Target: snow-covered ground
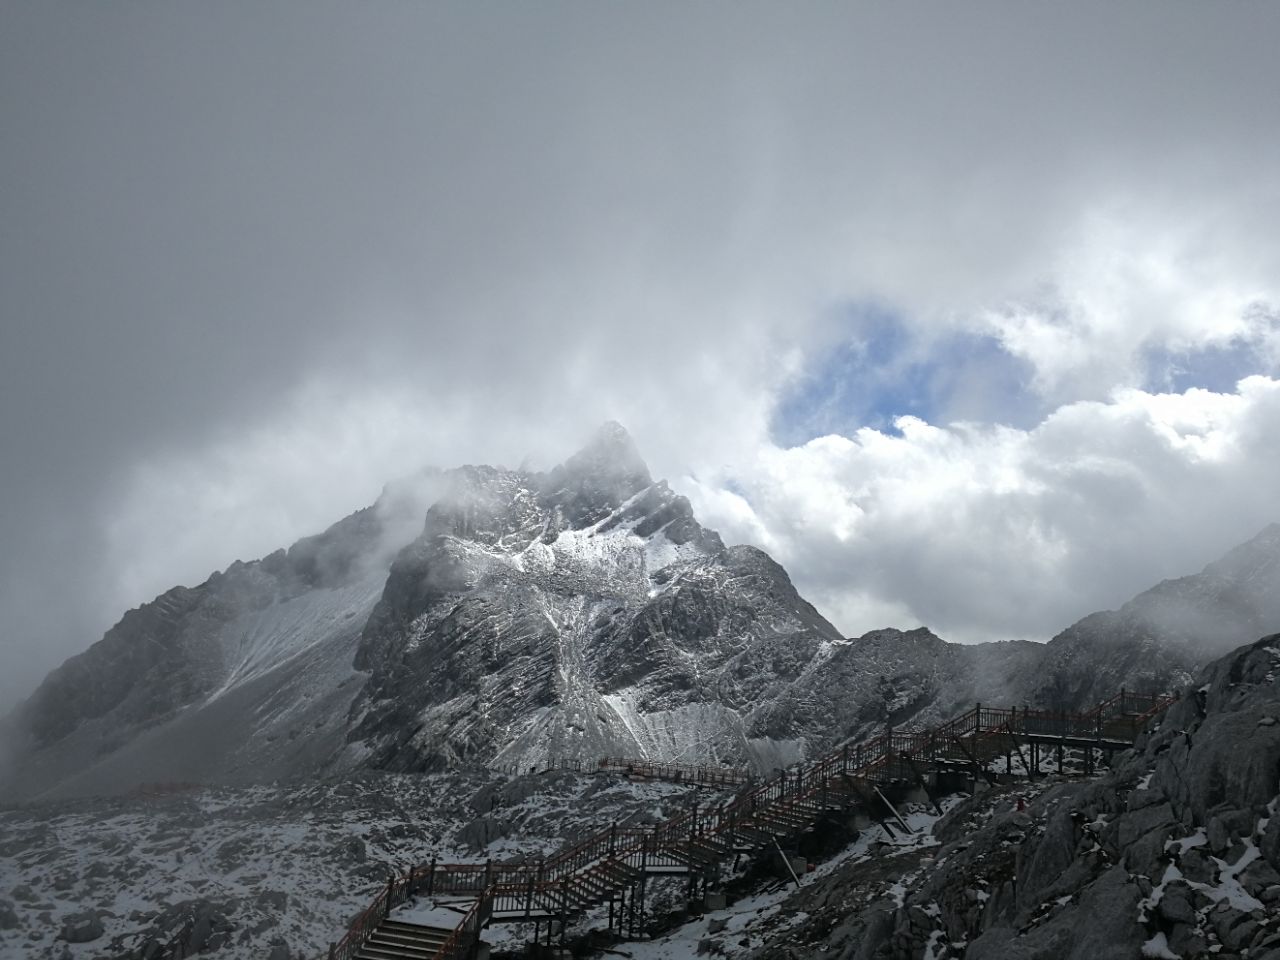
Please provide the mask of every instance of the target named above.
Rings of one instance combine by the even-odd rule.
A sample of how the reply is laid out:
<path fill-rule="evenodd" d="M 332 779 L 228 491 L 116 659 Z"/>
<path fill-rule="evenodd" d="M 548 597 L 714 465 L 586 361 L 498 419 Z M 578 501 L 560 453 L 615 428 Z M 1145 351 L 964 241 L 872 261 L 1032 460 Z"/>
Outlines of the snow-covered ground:
<path fill-rule="evenodd" d="M 901 811 L 914 833 L 907 835 L 898 830 L 893 837 L 877 824 L 865 830 L 849 846 L 802 876 L 798 889 L 792 881 L 770 884 L 768 890 L 738 899 L 722 910 L 710 911 L 662 936 L 649 941 L 628 943 L 611 948 L 618 954 L 641 960 L 684 960 L 711 951 L 713 942 L 715 955 L 727 957 L 745 956 L 758 949 L 767 941 L 785 934 L 789 928 L 809 918 L 802 904 L 806 891 L 842 870 L 873 861 L 883 865 L 902 859 L 904 873 L 912 862 L 903 855 L 917 854 L 939 844 L 931 830 L 939 818 L 931 809 L 910 805 Z M 958 797 L 943 802 L 944 812 L 959 801 Z M 886 884 L 882 893 L 891 896 L 895 893 L 892 885 Z"/>
<path fill-rule="evenodd" d="M 344 932 L 351 918 L 367 905 L 392 871 L 429 861 L 466 862 L 542 856 L 608 822 L 648 822 L 675 814 L 699 794 L 687 787 L 560 773 L 512 778 L 483 771 L 435 775 L 369 775 L 322 783 L 197 790 L 187 793 L 93 799 L 0 810 L 0 960 L 81 960 L 124 956 L 150 942 L 164 942 L 191 921 L 206 948 L 220 947 L 228 957 L 269 958 L 273 947 L 288 947 L 287 957 L 317 957 Z M 78 927 L 87 942 L 67 943 Z"/>

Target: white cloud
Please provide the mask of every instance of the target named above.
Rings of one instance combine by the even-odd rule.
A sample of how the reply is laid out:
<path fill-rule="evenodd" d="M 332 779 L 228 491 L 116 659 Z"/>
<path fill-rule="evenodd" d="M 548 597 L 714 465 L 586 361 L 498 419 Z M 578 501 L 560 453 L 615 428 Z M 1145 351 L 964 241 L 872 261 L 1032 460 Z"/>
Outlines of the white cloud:
<path fill-rule="evenodd" d="M 1197 389 L 1174 395 L 1123 389 L 1106 402 L 1084 401 L 1064 405 L 1030 431 L 962 423 L 943 427 L 901 417 L 896 435 L 863 428 L 851 437 L 827 436 L 789 450 L 766 445 L 751 459 L 688 486 L 704 521 L 744 540 L 770 544 L 802 589 L 852 635 L 883 626 L 929 625 L 950 640 L 1045 638 L 1091 610 L 1121 602 L 1161 577 L 1187 574 L 1276 518 L 1273 491 L 1280 456 L 1273 439 L 1280 431 L 1280 380 L 1251 376 L 1229 395 Z M 736 498 L 728 511 L 720 487 L 727 484 L 741 491 L 751 513 Z"/>
<path fill-rule="evenodd" d="M 1073 234 L 1046 264 L 1040 289 L 1010 303 L 986 308 L 976 326 L 995 335 L 1009 352 L 1032 363 L 1037 388 L 1057 400 L 1104 396 L 1118 385 L 1140 385 L 1147 379 L 1147 351 L 1190 353 L 1242 343 L 1255 346 L 1261 355 L 1272 351 L 1278 332 L 1271 318 L 1280 300 L 1280 260 L 1271 244 L 1259 245 L 1256 238 L 1207 221 L 1205 209 L 1153 210 L 1134 207 L 1081 218 Z"/>

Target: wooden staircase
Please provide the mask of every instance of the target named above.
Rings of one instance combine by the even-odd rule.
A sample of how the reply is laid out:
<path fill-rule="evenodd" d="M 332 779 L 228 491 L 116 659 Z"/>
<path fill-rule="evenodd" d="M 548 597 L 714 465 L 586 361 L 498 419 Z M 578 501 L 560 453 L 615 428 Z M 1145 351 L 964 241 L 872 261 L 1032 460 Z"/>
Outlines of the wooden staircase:
<path fill-rule="evenodd" d="M 454 936 L 454 929 L 428 926 L 397 921 L 389 918 L 380 923 L 355 955 L 356 960 L 432 960 L 440 954 L 441 948 Z"/>
<path fill-rule="evenodd" d="M 825 815 L 853 808 L 875 809 L 878 816 L 897 815 L 882 791 L 905 785 L 927 787 L 926 772 L 968 771 L 994 782 L 988 766 L 1002 756 L 1011 771 L 1015 753 L 1029 777 L 1040 771 L 1042 748 L 1084 750 L 1086 773 L 1092 768 L 1092 756 L 1128 747 L 1151 719 L 1171 703 L 1173 698 L 1121 693 L 1089 712 L 1077 713 L 977 707 L 930 730 L 903 733 L 892 730 L 857 744 L 845 744 L 797 770 L 783 772 L 758 784 L 748 781 L 728 803 L 694 809 L 648 828 L 620 828 L 615 824 L 539 863 L 426 864 L 391 882 L 376 902 L 354 922 L 345 940 L 330 949 L 330 960 L 458 960 L 471 957 L 483 927 L 492 922 L 557 923 L 562 930 L 592 909 L 608 904 L 610 926 L 626 936 L 644 930 L 646 879 L 656 876 L 688 876 L 691 893 L 726 861 L 740 854 L 771 847 L 814 827 Z M 392 906 L 412 896 L 474 896 L 474 904 L 455 930 L 412 934 L 388 918 Z M 646 777 L 698 782 L 685 768 L 642 761 L 607 760 L 596 768 L 631 774 L 643 765 Z"/>

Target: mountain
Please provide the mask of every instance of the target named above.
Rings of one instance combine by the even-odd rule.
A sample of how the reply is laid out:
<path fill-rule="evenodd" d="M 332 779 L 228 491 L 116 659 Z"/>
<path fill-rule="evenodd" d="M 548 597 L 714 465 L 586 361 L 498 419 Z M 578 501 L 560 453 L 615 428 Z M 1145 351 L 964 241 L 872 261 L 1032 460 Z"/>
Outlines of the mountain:
<path fill-rule="evenodd" d="M 805 752 L 803 739 L 777 739 L 756 719 L 761 708 L 803 683 L 843 639 L 796 591 L 783 569 L 755 547 L 730 547 L 696 522 L 687 500 L 653 479 L 627 432 L 608 423 L 575 455 L 547 474 L 475 465 L 431 474 L 389 488 L 375 505 L 260 561 L 235 564 L 195 588 L 178 587 L 127 615 L 91 648 L 59 667 L 5 723 L 18 758 L 5 790 L 18 797 L 124 791 L 148 781 L 246 782 L 371 767 L 408 771 L 479 762 L 531 764 L 553 756 L 646 755 L 696 761 L 714 758 L 770 766 L 795 760 Z"/>
<path fill-rule="evenodd" d="M 424 510 L 444 481 L 439 474 L 429 472 L 386 488 L 377 502 L 315 535 L 257 561 L 235 564 L 196 587 L 176 587 L 126 615 L 94 645 L 54 670 L 27 701 L 5 720 L 1 736 L 11 751 L 8 794 L 32 797 L 56 785 L 61 793 L 119 792 L 149 781 L 232 781 L 294 776 L 314 772 L 345 742 L 345 711 L 363 678 L 352 666 L 352 655 L 365 620 L 376 603 L 394 556 L 416 534 Z"/>
<path fill-rule="evenodd" d="M 1280 627 L 1280 527 L 1272 527 L 1194 576 L 1163 583 L 1115 611 L 1088 616 L 1049 641 L 956 646 L 925 630 L 881 630 L 847 640 L 800 595 L 781 566 L 753 546 L 728 546 L 696 520 L 688 501 L 652 476 L 626 430 L 606 423 L 581 450 L 547 473 L 479 465 L 429 472 L 389 486 L 375 504 L 265 559 L 235 564 L 196 587 L 177 587 L 122 618 L 98 643 L 55 670 L 0 731 L 16 755 L 3 790 L 12 798 L 125 792 L 144 782 L 250 783 L 372 768 L 409 773 L 473 765 L 531 766 L 560 757 L 638 756 L 692 763 L 719 762 L 770 770 L 882 728 L 938 721 L 978 701 L 1080 708 L 1127 687 L 1171 689 L 1224 646 Z"/>
<path fill-rule="evenodd" d="M 1111 695 L 1122 686 L 1145 691 L 1168 690 L 1188 682 L 1197 670 L 1213 658 L 1259 636 L 1280 629 L 1280 525 L 1272 524 L 1195 575 L 1164 581 L 1115 610 L 1091 614 L 1059 633 L 1045 647 L 1043 656 L 1015 679 L 1015 689 L 1023 700 L 1062 709 L 1080 709 Z"/>
<path fill-rule="evenodd" d="M 651 478 L 626 431 L 609 424 L 579 453 L 546 476 L 483 468 L 468 469 L 429 511 L 422 535 L 399 556 L 363 634 L 355 663 L 372 674 L 352 710 L 352 737 L 369 763 L 398 770 L 435 769 L 469 761 L 529 764 L 555 756 L 652 755 L 697 762 L 713 759 L 763 762 L 796 760 L 802 746 L 758 728 L 753 715 L 842 642 L 840 634 L 798 595 L 783 569 L 755 547 L 725 547 L 718 535 L 699 526 L 687 500 Z"/>

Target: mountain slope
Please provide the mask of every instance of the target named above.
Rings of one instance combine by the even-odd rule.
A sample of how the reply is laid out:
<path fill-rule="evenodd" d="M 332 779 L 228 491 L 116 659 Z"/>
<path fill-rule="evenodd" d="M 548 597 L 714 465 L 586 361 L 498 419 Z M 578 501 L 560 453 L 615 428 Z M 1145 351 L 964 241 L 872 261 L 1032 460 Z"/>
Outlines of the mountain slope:
<path fill-rule="evenodd" d="M 362 638 L 357 664 L 373 672 L 353 715 L 353 738 L 372 764 L 398 769 L 433 769 L 468 760 L 529 763 L 555 756 L 649 755 L 687 760 L 795 760 L 802 747 L 752 730 L 751 711 L 770 701 L 841 636 L 797 593 L 782 568 L 753 547 L 728 547 L 694 520 L 688 501 L 651 479 L 624 430 L 610 424 L 585 450 L 545 477 L 484 468 L 469 471 L 428 513 L 424 534 L 399 557 Z"/>
<path fill-rule="evenodd" d="M 51 673 L 31 697 L 6 719 L 4 737 L 14 754 L 5 792 L 24 798 L 57 786 L 63 794 L 125 790 L 141 782 L 175 780 L 222 781 L 263 779 L 311 772 L 341 746 L 346 732 L 342 718 L 362 679 L 351 664 L 361 628 L 378 598 L 394 554 L 418 529 L 425 506 L 442 483 L 438 475 L 428 474 L 387 488 L 375 505 L 349 516 L 322 533 L 253 563 L 237 563 L 195 588 L 177 587 L 123 617 L 101 640 Z"/>
<path fill-rule="evenodd" d="M 652 478 L 625 430 L 610 423 L 584 449 L 548 474 L 468 466 L 393 487 L 372 507 L 261 561 L 238 563 L 195 588 L 179 587 L 126 616 L 89 650 L 63 664 L 6 722 L 6 739 L 17 744 L 16 775 L 8 777 L 7 794 L 22 797 L 123 791 L 147 781 L 244 782 L 371 766 L 412 771 L 478 761 L 527 764 L 552 756 L 596 756 L 606 752 L 777 765 L 800 757 L 804 740 L 780 740 L 753 727 L 753 711 L 783 696 L 842 638 L 794 589 L 782 568 L 753 547 L 728 547 L 694 520 L 688 502 Z"/>
<path fill-rule="evenodd" d="M 1061 709 L 1080 709 L 1114 693 L 1121 686 L 1150 691 L 1171 689 L 1188 681 L 1197 670 L 1214 657 L 1253 638 L 1280 629 L 1280 525 L 1272 524 L 1195 575 L 1164 581 L 1115 610 L 1091 614 L 1060 633 L 1045 646 L 1043 659 L 1017 677 L 1014 688 L 1023 699 Z"/>

